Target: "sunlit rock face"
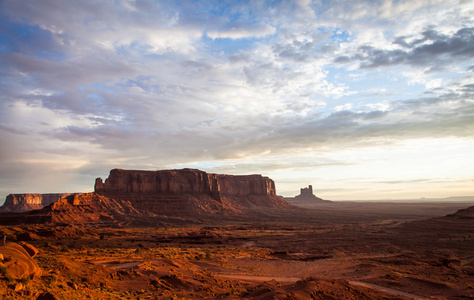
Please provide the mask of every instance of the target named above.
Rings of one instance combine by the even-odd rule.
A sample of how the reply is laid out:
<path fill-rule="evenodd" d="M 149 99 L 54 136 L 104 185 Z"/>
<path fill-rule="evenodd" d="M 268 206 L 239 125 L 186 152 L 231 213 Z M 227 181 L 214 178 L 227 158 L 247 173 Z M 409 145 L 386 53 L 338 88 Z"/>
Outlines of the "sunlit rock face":
<path fill-rule="evenodd" d="M 140 209 L 145 209 L 158 214 L 198 213 L 203 212 L 237 212 L 244 208 L 259 207 L 284 207 L 289 205 L 276 195 L 274 181 L 269 178 L 258 175 L 239 175 L 241 176 L 213 174 L 194 169 L 147 171 L 113 169 L 105 182 L 100 178 L 96 178 L 95 192 L 109 197 L 131 201 L 133 205 Z"/>
<path fill-rule="evenodd" d="M 0 212 L 24 212 L 36 209 L 40 209 L 53 203 L 62 198 L 66 197 L 72 193 L 61 193 L 39 194 L 26 193 L 24 194 L 9 194 L 6 198 L 4 205 L 0 208 Z"/>

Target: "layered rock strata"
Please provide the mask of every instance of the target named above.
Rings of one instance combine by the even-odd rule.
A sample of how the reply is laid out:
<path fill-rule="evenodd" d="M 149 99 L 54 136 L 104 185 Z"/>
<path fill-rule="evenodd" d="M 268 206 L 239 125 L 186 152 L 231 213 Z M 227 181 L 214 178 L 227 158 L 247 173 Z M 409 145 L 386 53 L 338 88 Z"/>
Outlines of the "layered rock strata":
<path fill-rule="evenodd" d="M 2 253 L 4 257 L 8 257 L 9 259 L 2 262 L 1 265 L 6 269 L 13 279 L 20 280 L 26 278 L 30 278 L 41 277 L 42 273 L 41 269 L 33 259 L 34 256 L 38 251 L 31 245 L 25 243 L 21 244 L 12 243 L 8 243 L 4 245 L 0 245 L 0 253 Z M 31 249 L 34 249 L 37 251 L 35 252 L 32 256 Z M 25 250 L 29 249 L 31 251 Z"/>
<path fill-rule="evenodd" d="M 6 197 L 4 205 L 0 208 L 0 212 L 24 212 L 37 209 L 41 209 L 67 196 L 71 195 L 71 193 L 58 193 L 40 194 L 27 193 L 23 194 L 10 194 Z"/>
<path fill-rule="evenodd" d="M 100 178 L 96 178 L 95 189 L 96 193 L 112 198 L 130 201 L 134 207 L 157 214 L 171 215 L 178 214 L 191 214 L 225 212 L 238 212 L 245 208 L 266 207 L 285 207 L 289 205 L 276 195 L 274 182 L 270 178 L 259 175 L 242 175 L 238 176 L 230 175 L 213 174 L 194 169 L 147 171 L 113 169 L 105 182 Z"/>
<path fill-rule="evenodd" d="M 144 224 L 153 214 L 135 209 L 130 202 L 118 199 L 112 199 L 93 192 L 89 193 L 72 194 L 59 200 L 40 210 L 36 210 L 22 213 L 6 213 L 0 214 L 0 225 L 36 224 L 73 225 L 80 225 L 104 223 L 110 224 L 123 222 Z M 36 239 L 35 235 L 22 236 L 22 240 Z"/>

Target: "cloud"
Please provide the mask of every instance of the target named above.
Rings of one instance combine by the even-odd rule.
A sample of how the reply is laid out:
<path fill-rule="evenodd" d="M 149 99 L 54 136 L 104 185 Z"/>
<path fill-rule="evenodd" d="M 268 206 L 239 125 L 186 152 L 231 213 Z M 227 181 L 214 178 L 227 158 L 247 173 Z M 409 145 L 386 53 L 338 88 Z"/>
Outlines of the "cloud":
<path fill-rule="evenodd" d="M 266 24 L 251 24 L 240 22 L 234 22 L 226 24 L 221 28 L 216 31 L 208 31 L 207 34 L 211 39 L 222 38 L 238 39 L 247 38 L 261 38 L 275 33 L 276 29 L 270 25 Z"/>
<path fill-rule="evenodd" d="M 298 62 L 300 63 L 305 62 L 309 62 L 317 60 L 322 60 L 327 58 L 327 54 L 331 54 L 337 50 L 338 46 L 338 42 L 329 41 L 326 39 L 330 38 L 331 34 L 328 30 L 318 29 L 316 30 L 309 30 L 301 32 L 283 32 L 284 39 L 278 43 L 274 44 L 272 48 L 273 54 L 283 60 Z"/>
<path fill-rule="evenodd" d="M 200 37 L 200 31 L 181 23 L 179 14 L 172 3 L 161 3 L 153 1 L 140 1 L 133 4 L 126 1 L 106 1 L 102 2 L 84 1 L 79 4 L 75 3 L 47 1 L 40 3 L 30 3 L 26 5 L 12 1 L 4 1 L 3 6 L 13 18 L 29 21 L 39 27 L 50 32 L 61 42 L 68 40 L 76 46 L 72 51 L 83 51 L 89 47 L 99 46 L 108 49 L 115 47 L 137 44 L 149 47 L 150 51 L 160 53 L 168 51 L 190 51 L 194 48 L 191 43 Z"/>
<path fill-rule="evenodd" d="M 303 170 L 308 175 L 311 169 L 359 165 L 354 160 L 337 157 L 313 158 L 350 149 L 360 149 L 374 145 L 385 146 L 423 137 L 471 139 L 473 130 L 472 76 L 473 62 L 473 23 L 468 4 L 440 1 L 427 3 L 408 1 L 351 1 L 282 1 L 271 3 L 256 1 L 239 2 L 159 1 L 45 1 L 40 2 L 1 1 L 0 42 L 0 129 L 2 168 L 0 182 L 8 188 L 10 177 L 26 185 L 28 180 L 19 180 L 29 166 L 35 171 L 24 177 L 30 179 L 44 171 L 65 173 L 71 181 L 102 174 L 112 167 L 149 168 L 156 169 L 193 164 L 219 171 L 240 172 L 246 170 L 265 173 Z"/>
<path fill-rule="evenodd" d="M 406 41 L 408 37 L 404 36 L 395 38 L 393 44 L 400 45 L 402 49 L 389 50 L 379 49 L 369 45 L 360 46 L 355 54 L 348 56 L 340 56 L 335 59 L 335 62 L 342 63 L 359 62 L 361 68 L 372 68 L 385 67 L 402 64 L 406 64 L 416 66 L 424 66 L 435 67 L 451 65 L 453 61 L 466 60 L 471 59 L 474 55 L 474 28 L 462 28 L 450 36 L 441 34 L 434 30 L 427 30 L 422 33 L 422 38 L 409 42 Z"/>

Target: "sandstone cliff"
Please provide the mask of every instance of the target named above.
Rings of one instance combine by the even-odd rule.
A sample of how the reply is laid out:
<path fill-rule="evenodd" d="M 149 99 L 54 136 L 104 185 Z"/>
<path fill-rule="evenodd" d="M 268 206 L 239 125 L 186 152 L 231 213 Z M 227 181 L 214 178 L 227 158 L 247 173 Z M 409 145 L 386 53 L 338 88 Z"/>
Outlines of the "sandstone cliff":
<path fill-rule="evenodd" d="M 113 199 L 93 193 L 82 193 L 80 194 L 72 194 L 61 199 L 42 209 L 21 213 L 4 213 L 0 215 L 0 225 L 35 224 L 54 224 L 81 225 L 103 223 L 134 223 L 145 224 L 148 218 L 154 215 L 147 212 L 139 211 L 133 207 L 129 201 Z"/>
<path fill-rule="evenodd" d="M 33 194 L 11 194 L 6 197 L 4 205 L 0 208 L 0 212 L 23 212 L 42 208 L 49 205 L 58 200 L 67 196 L 71 195 L 71 193 L 62 193 L 40 194 Z"/>
<path fill-rule="evenodd" d="M 243 175 L 239 176 L 214 174 L 207 173 L 203 171 L 192 169 L 149 171 L 127 170 L 115 169 L 110 172 L 109 177 L 104 181 L 100 178 L 96 178 L 95 189 L 96 193 L 115 199 L 128 200 L 138 209 L 145 210 L 157 214 L 167 215 L 184 214 L 217 213 L 236 213 L 248 208 L 267 207 L 288 207 L 288 204 L 276 195 L 274 182 L 270 178 L 259 175 Z"/>
<path fill-rule="evenodd" d="M 94 193 L 66 194 L 33 194 L 9 195 L 3 209 L 3 213 L 0 217 L 0 225 L 11 225 L 20 223 L 27 224 L 61 223 L 68 224 L 107 223 L 144 223 L 158 220 L 158 214 L 167 218 L 174 216 L 179 218 L 205 215 L 228 214 L 226 215 L 240 214 L 250 209 L 287 208 L 291 206 L 276 194 L 274 181 L 260 175 L 245 175 L 239 176 L 212 174 L 193 169 L 150 171 L 140 171 L 113 169 L 106 180 L 96 179 Z M 20 206 L 23 210 L 35 208 L 43 208 L 23 213 L 18 213 Z"/>

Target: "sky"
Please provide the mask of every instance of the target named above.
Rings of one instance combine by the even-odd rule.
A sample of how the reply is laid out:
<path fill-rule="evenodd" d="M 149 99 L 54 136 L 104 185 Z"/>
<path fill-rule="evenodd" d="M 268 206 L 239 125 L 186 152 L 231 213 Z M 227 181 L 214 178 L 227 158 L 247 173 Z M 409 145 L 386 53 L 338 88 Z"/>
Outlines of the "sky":
<path fill-rule="evenodd" d="M 474 1 L 385 1 L 313 1 L 307 0 L 255 1 L 53 0 L 24 1 L 0 0 L 0 204 L 9 193 L 91 192 L 97 176 L 105 179 L 113 168 L 153 170 L 195 168 L 211 173 L 241 175 L 261 174 L 275 180 L 278 195 L 296 196 L 301 188 L 312 184 L 316 196 L 331 200 L 393 199 L 474 195 Z"/>

